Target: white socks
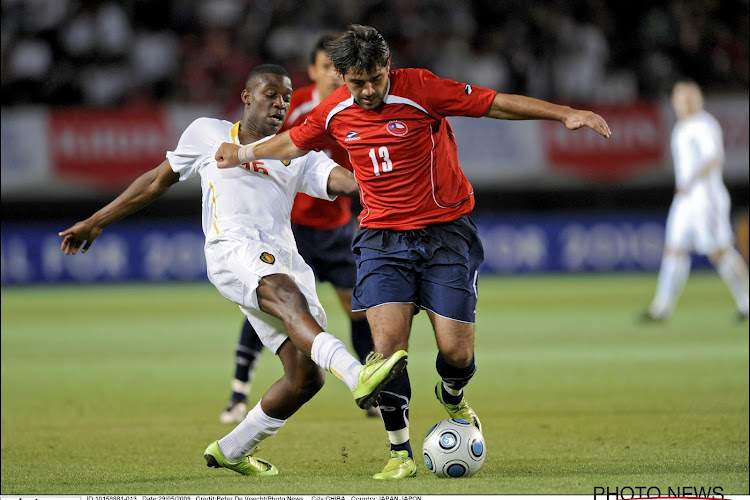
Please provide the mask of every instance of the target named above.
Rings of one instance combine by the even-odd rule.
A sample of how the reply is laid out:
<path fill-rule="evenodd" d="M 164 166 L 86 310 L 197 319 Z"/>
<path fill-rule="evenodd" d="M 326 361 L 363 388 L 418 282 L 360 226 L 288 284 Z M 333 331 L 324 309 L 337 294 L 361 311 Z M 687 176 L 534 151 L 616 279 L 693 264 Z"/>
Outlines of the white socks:
<path fill-rule="evenodd" d="M 668 253 L 663 256 L 658 276 L 657 287 L 656 293 L 650 307 L 650 312 L 653 316 L 660 317 L 666 317 L 671 314 L 684 286 L 689 274 L 691 262 L 689 255 Z"/>
<path fill-rule="evenodd" d="M 447 393 L 453 396 L 457 397 L 461 395 L 463 390 L 464 389 L 461 389 L 455 390 L 451 388 L 443 381 L 442 386 Z"/>
<path fill-rule="evenodd" d="M 225 458 L 230 462 L 237 462 L 243 458 L 259 443 L 268 437 L 276 434 L 281 427 L 286 423 L 286 420 L 280 420 L 269 416 L 265 414 L 261 407 L 261 403 L 259 403 L 250 411 L 242 422 L 226 436 L 218 441 L 219 447 Z"/>
<path fill-rule="evenodd" d="M 399 430 L 393 431 L 387 431 L 388 436 L 390 444 L 398 445 L 404 443 L 410 439 L 409 435 L 409 431 L 408 422 L 407 423 L 407 427 Z"/>
<path fill-rule="evenodd" d="M 739 313 L 748 314 L 748 271 L 743 259 L 735 249 L 732 248 L 723 254 L 722 258 L 717 262 L 716 267 L 718 273 L 730 290 L 733 296 Z"/>
<path fill-rule="evenodd" d="M 359 371 L 362 365 L 357 359 L 350 354 L 343 342 L 334 336 L 326 332 L 321 332 L 315 338 L 312 344 L 311 351 L 311 357 L 314 362 L 323 369 L 332 373 L 341 380 L 352 390 L 356 388 L 358 381 L 358 377 Z"/>

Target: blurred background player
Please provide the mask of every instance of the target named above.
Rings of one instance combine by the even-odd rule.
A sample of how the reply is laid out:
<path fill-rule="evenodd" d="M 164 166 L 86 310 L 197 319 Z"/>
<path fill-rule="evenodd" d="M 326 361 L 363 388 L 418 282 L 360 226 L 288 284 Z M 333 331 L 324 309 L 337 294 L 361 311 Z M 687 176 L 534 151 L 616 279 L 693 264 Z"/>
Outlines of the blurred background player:
<path fill-rule="evenodd" d="M 465 398 L 463 390 L 475 374 L 474 331 L 478 270 L 485 256 L 476 226 L 469 216 L 474 207 L 474 189 L 459 166 L 458 153 L 448 116 L 463 116 L 513 120 L 542 119 L 559 121 L 572 130 L 587 127 L 607 138 L 611 132 L 603 118 L 592 111 L 579 110 L 520 95 L 502 94 L 493 90 L 438 77 L 428 70 L 411 68 L 391 70 L 391 51 L 385 39 L 371 26 L 354 25 L 327 46 L 329 56 L 346 83 L 313 109 L 305 122 L 261 144 L 242 149 L 226 142 L 219 147 L 216 157 L 220 168 L 233 167 L 257 157 L 287 159 L 302 155 L 309 150 L 326 148 L 332 138 L 348 151 L 359 186 L 363 209 L 359 217 L 360 227 L 352 244 L 358 272 L 352 302 L 354 310 L 366 310 L 376 349 L 385 353 L 407 350 L 413 317 L 421 309 L 425 310 L 432 325 L 438 349 L 436 370 L 440 378 L 435 387 L 435 395 L 450 417 L 466 419 L 482 430 L 481 422 Z M 380 408 L 390 444 L 390 457 L 382 471 L 372 476 L 376 479 L 402 479 L 417 475 L 409 434 L 409 409 L 411 390 L 407 369 L 382 389 Z"/>
<path fill-rule="evenodd" d="M 201 179 L 204 245 L 208 278 L 222 295 L 236 304 L 252 323 L 266 347 L 279 357 L 285 373 L 263 395 L 260 401 L 230 433 L 205 448 L 204 457 L 209 467 L 226 468 L 244 475 L 261 476 L 275 475 L 279 472 L 273 465 L 252 455 L 255 446 L 269 436 L 274 435 L 299 408 L 318 392 L 324 382 L 324 369 L 333 373 L 349 387 L 358 406 L 365 409 L 374 403 L 384 385 L 401 371 L 406 363 L 406 352 L 387 358 L 373 353 L 364 366 L 349 353 L 342 341 L 325 331 L 327 319 L 316 293 L 313 272 L 298 253 L 291 229 L 290 214 L 293 198 L 299 191 L 332 200 L 335 195 L 357 196 L 358 186 L 351 173 L 321 153 L 315 152 L 295 161 L 256 160 L 230 172 L 218 170 L 214 157 L 217 146 L 226 140 L 239 145 L 261 142 L 276 134 L 286 118 L 292 94 L 291 78 L 282 66 L 266 64 L 255 67 L 248 76 L 241 97 L 244 106 L 242 117 L 236 124 L 220 119 L 199 118 L 192 122 L 182 134 L 176 148 L 156 167 L 140 176 L 114 200 L 88 218 L 59 233 L 64 238 L 60 248 L 67 254 L 85 253 L 106 226 L 142 208 L 164 195 L 172 185 L 199 175 Z"/>
<path fill-rule="evenodd" d="M 743 321 L 748 319 L 748 269 L 742 257 L 734 247 L 730 218 L 730 198 L 722 177 L 724 158 L 723 133 L 718 121 L 704 109 L 702 91 L 695 82 L 681 81 L 674 85 L 671 100 L 677 121 L 672 132 L 671 145 L 675 175 L 675 194 L 667 218 L 664 250 L 660 267 L 655 295 L 643 319 L 647 321 L 661 321 L 667 319 L 672 313 L 689 275 L 691 263 L 690 252 L 706 255 L 730 290 L 735 301 L 739 320 Z"/>
<path fill-rule="evenodd" d="M 351 225 L 351 198 L 341 196 L 331 202 L 299 193 L 295 199 L 291 214 L 292 228 L 299 251 L 306 263 L 311 266 L 318 280 L 332 283 L 343 308 L 350 317 L 352 345 L 360 361 L 364 364 L 368 354 L 373 350 L 372 336 L 364 311 L 351 312 L 351 294 L 356 278 L 356 269 L 351 248 L 353 229 Z M 338 35 L 331 33 L 322 36 L 317 42 L 311 54 L 308 76 L 315 83 L 294 91 L 288 114 L 282 130 L 301 124 L 312 109 L 341 85 L 343 81 L 335 70 L 324 45 Z M 250 322 L 245 320 L 236 350 L 234 378 L 231 383 L 231 395 L 226 408 L 220 415 L 221 423 L 233 423 L 242 421 L 247 413 L 247 401 L 262 345 Z M 323 151 L 339 165 L 352 170 L 347 152 L 332 140 L 330 146 Z M 376 417 L 380 415 L 379 407 L 373 406 L 366 410 L 368 416 Z"/>

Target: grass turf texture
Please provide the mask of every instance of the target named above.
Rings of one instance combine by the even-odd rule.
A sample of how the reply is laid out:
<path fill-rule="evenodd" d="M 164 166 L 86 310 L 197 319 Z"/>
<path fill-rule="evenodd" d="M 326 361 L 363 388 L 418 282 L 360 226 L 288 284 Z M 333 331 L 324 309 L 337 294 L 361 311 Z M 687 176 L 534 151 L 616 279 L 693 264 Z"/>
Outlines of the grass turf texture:
<path fill-rule="evenodd" d="M 318 493 L 467 494 L 592 494 L 594 486 L 658 486 L 665 495 L 668 487 L 721 487 L 724 494 L 748 494 L 748 323 L 735 323 L 732 302 L 720 279 L 711 273 L 692 275 L 672 320 L 664 324 L 641 325 L 635 320 L 652 296 L 656 275 L 482 278 L 475 345 L 478 371 L 466 394 L 483 421 L 488 453 L 483 469 L 470 479 L 438 479 L 427 470 L 421 458 L 422 441 L 429 427 L 446 416 L 434 397 L 436 344 L 424 312 L 416 316 L 411 339 L 409 369 L 412 384 L 411 435 L 418 466 L 417 478 L 395 482 L 381 482 L 370 479 L 387 461 L 387 439 L 381 420 L 368 418 L 356 407 L 347 388 L 330 374 L 322 391 L 289 420 L 280 433 L 263 443 L 259 454 L 280 468 L 279 477 L 248 478 L 227 470 L 206 468 L 202 455 L 204 447 L 233 428 L 218 422 L 233 372 L 233 351 L 243 317 L 208 284 L 22 288 L 5 288 L 2 292 L 2 494 L 314 494 Z M 265 351 L 250 396 L 251 406 L 281 373 L 280 362 Z M 329 313 L 330 329 L 348 342 L 348 323 L 329 286 L 321 285 L 320 296 Z"/>

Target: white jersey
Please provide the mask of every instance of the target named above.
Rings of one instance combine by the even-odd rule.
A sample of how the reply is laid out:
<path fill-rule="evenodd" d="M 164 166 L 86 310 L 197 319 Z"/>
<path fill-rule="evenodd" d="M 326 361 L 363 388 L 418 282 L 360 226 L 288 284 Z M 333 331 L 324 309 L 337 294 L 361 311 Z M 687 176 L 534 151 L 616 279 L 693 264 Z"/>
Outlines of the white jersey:
<path fill-rule="evenodd" d="M 671 140 L 671 147 L 674 165 L 676 186 L 678 190 L 685 188 L 708 163 L 715 160 L 719 161 L 719 168 L 713 168 L 708 175 L 698 179 L 685 194 L 690 203 L 709 204 L 727 204 L 729 199 L 722 177 L 724 154 L 722 131 L 718 121 L 706 111 L 701 111 L 688 118 L 678 121 L 673 130 Z"/>
<path fill-rule="evenodd" d="M 219 169 L 214 156 L 222 142 L 233 142 L 239 145 L 238 133 L 239 124 L 217 119 L 199 118 L 189 125 L 183 133 L 175 150 L 167 152 L 167 157 L 173 170 L 180 175 L 180 181 L 200 174 L 202 189 L 202 225 L 206 239 L 210 240 L 223 232 L 242 233 L 250 229 L 258 230 L 272 238 L 294 243 L 290 222 L 290 214 L 295 196 L 299 192 L 330 201 L 336 198 L 327 193 L 327 181 L 331 171 L 337 165 L 322 152 L 311 152 L 302 157 L 287 161 L 261 159 L 243 167 Z M 257 142 L 269 140 L 271 136 Z"/>
<path fill-rule="evenodd" d="M 292 277 L 307 301 L 309 311 L 322 328 L 326 329 L 327 319 L 316 293 L 314 273 L 299 254 L 290 225 L 290 213 L 295 196 L 299 192 L 327 200 L 334 200 L 327 192 L 328 176 L 336 165 L 325 153 L 314 152 L 290 161 L 258 160 L 240 167 L 219 169 L 214 155 L 223 141 L 238 144 L 239 123 L 199 117 L 184 131 L 175 150 L 166 154 L 172 169 L 184 180 L 200 174 L 202 189 L 202 224 L 206 239 L 204 247 L 208 278 L 222 295 L 239 305 L 264 344 L 275 353 L 288 337 L 280 320 L 260 310 L 256 289 L 264 276 L 282 274 Z"/>
<path fill-rule="evenodd" d="M 722 170 L 724 158 L 722 131 L 717 120 L 706 111 L 702 111 L 685 119 L 678 121 L 672 132 L 671 143 L 677 192 L 672 203 L 667 221 L 665 244 L 670 248 L 685 251 L 695 251 L 702 254 L 710 254 L 731 245 L 733 236 L 729 219 L 730 199 L 722 178 Z M 718 161 L 719 165 L 709 171 L 708 175 L 697 176 L 712 161 Z"/>

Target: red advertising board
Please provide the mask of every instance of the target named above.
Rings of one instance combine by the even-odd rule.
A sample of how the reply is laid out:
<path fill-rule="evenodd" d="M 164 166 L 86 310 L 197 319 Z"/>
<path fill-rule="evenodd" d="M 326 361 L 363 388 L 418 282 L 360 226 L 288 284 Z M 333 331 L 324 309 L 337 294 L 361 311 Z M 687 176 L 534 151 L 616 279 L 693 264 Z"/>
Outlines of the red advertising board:
<path fill-rule="evenodd" d="M 605 119 L 613 132 L 609 139 L 605 139 L 589 129 L 570 131 L 564 126 L 557 122 L 548 121 L 542 122 L 542 137 L 546 159 L 551 169 L 574 174 L 592 180 L 603 182 L 613 182 L 627 178 L 645 170 L 658 168 L 663 165 L 668 148 L 669 135 L 668 124 L 663 114 L 662 108 L 655 103 L 630 103 L 622 105 L 597 105 L 593 109 Z"/>
<path fill-rule="evenodd" d="M 162 107 L 124 110 L 54 109 L 49 112 L 48 134 L 52 163 L 57 176 L 99 188 L 116 189 L 126 186 L 142 173 L 153 168 L 164 160 L 166 151 L 173 148 L 175 144 L 169 144 L 171 137 L 167 118 Z"/>

